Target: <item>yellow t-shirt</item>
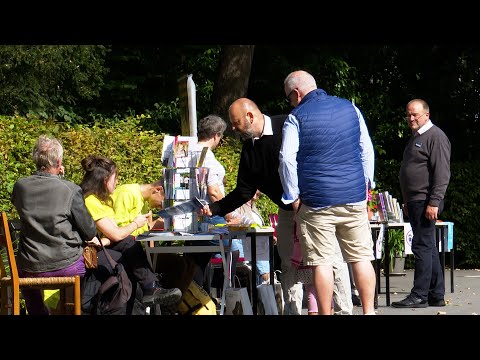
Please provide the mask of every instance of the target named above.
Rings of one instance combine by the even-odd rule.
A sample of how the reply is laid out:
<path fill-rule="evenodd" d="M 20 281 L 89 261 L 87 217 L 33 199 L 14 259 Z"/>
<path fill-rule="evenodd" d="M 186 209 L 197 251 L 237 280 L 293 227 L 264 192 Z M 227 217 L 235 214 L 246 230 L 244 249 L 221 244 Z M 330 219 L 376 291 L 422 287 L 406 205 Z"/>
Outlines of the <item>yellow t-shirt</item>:
<path fill-rule="evenodd" d="M 117 186 L 112 195 L 116 223 L 120 227 L 127 225 L 133 221 L 138 215 L 147 213 L 149 210 L 149 205 L 147 201 L 145 201 L 141 193 L 140 186 L 139 184 L 126 184 Z M 149 230 L 148 223 L 143 226 L 144 227 L 139 228 L 131 234 L 135 236 L 143 233 Z"/>
<path fill-rule="evenodd" d="M 116 221 L 115 216 L 114 208 L 100 200 L 95 195 L 91 194 L 85 198 L 85 204 L 89 213 L 92 217 L 95 222 L 103 218 L 107 217 L 115 221 Z M 100 235 L 104 235 L 100 232 L 99 230 Z"/>

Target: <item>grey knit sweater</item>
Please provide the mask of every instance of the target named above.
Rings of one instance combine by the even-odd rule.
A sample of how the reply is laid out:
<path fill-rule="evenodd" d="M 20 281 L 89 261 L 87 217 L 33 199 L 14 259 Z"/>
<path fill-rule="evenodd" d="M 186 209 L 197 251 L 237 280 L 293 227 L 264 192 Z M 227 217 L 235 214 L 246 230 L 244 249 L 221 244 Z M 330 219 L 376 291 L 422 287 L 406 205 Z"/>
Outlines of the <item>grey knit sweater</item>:
<path fill-rule="evenodd" d="M 405 148 L 399 175 L 400 184 L 404 203 L 415 201 L 427 200 L 429 205 L 438 207 L 439 203 L 443 199 L 449 183 L 450 177 L 450 165 L 451 145 L 449 140 L 443 131 L 438 127 L 434 125 L 422 134 L 416 133 L 408 142 Z"/>

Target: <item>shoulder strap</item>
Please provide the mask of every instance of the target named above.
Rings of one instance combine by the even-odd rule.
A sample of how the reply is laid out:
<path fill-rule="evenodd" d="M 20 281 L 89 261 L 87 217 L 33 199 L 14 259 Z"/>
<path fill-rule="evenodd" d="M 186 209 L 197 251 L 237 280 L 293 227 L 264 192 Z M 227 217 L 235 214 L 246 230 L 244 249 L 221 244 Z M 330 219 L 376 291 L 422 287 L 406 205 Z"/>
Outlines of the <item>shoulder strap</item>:
<path fill-rule="evenodd" d="M 101 248 L 102 246 L 102 248 L 106 258 L 110 265 L 112 269 L 112 271 L 114 271 L 116 267 L 117 263 L 114 259 L 113 261 L 113 259 L 104 246 L 100 238 Z"/>

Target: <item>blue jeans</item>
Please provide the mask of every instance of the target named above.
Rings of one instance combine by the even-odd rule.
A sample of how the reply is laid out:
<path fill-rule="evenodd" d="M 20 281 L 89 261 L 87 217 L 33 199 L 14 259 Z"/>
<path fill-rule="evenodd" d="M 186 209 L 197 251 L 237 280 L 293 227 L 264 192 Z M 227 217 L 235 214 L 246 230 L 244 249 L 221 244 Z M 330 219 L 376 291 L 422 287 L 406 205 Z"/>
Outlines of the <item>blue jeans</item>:
<path fill-rule="evenodd" d="M 257 260 L 256 263 L 256 268 L 257 274 L 256 272 L 257 285 L 262 283 L 262 281 L 261 277 L 263 274 L 270 273 L 270 262 L 266 260 Z"/>

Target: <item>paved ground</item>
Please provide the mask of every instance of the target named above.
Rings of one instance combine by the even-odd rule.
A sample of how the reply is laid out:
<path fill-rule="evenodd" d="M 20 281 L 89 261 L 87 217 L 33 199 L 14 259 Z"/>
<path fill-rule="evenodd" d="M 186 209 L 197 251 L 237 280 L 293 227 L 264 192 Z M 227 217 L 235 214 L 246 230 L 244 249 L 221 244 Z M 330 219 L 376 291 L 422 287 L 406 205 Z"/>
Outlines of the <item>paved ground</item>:
<path fill-rule="evenodd" d="M 403 309 L 386 306 L 385 281 L 385 277 L 381 274 L 381 292 L 378 297 L 378 307 L 376 310 L 377 315 L 480 315 L 480 269 L 468 270 L 456 269 L 454 272 L 454 292 L 451 292 L 451 284 L 450 269 L 446 269 L 445 276 L 446 289 L 445 300 L 447 304 L 445 307 L 433 307 L 410 309 Z M 405 276 L 390 275 L 390 302 L 402 300 L 408 295 L 413 285 L 413 270 L 404 270 Z M 354 315 L 362 315 L 362 307 L 354 307 Z M 304 301 L 303 315 L 307 314 L 306 304 Z"/>
<path fill-rule="evenodd" d="M 386 306 L 385 291 L 385 277 L 381 275 L 381 288 L 382 292 L 378 298 L 378 307 L 376 311 L 378 315 L 480 315 L 480 270 L 466 270 L 456 269 L 454 272 L 454 293 L 451 292 L 450 279 L 450 270 L 447 269 L 445 275 L 446 290 L 445 299 L 447 305 L 444 307 L 432 307 L 412 309 L 402 309 Z M 405 276 L 390 276 L 390 291 L 391 289 L 390 302 L 401 300 L 408 295 L 413 285 L 413 270 L 405 270 Z M 354 307 L 354 314 L 362 314 L 361 307 Z"/>

